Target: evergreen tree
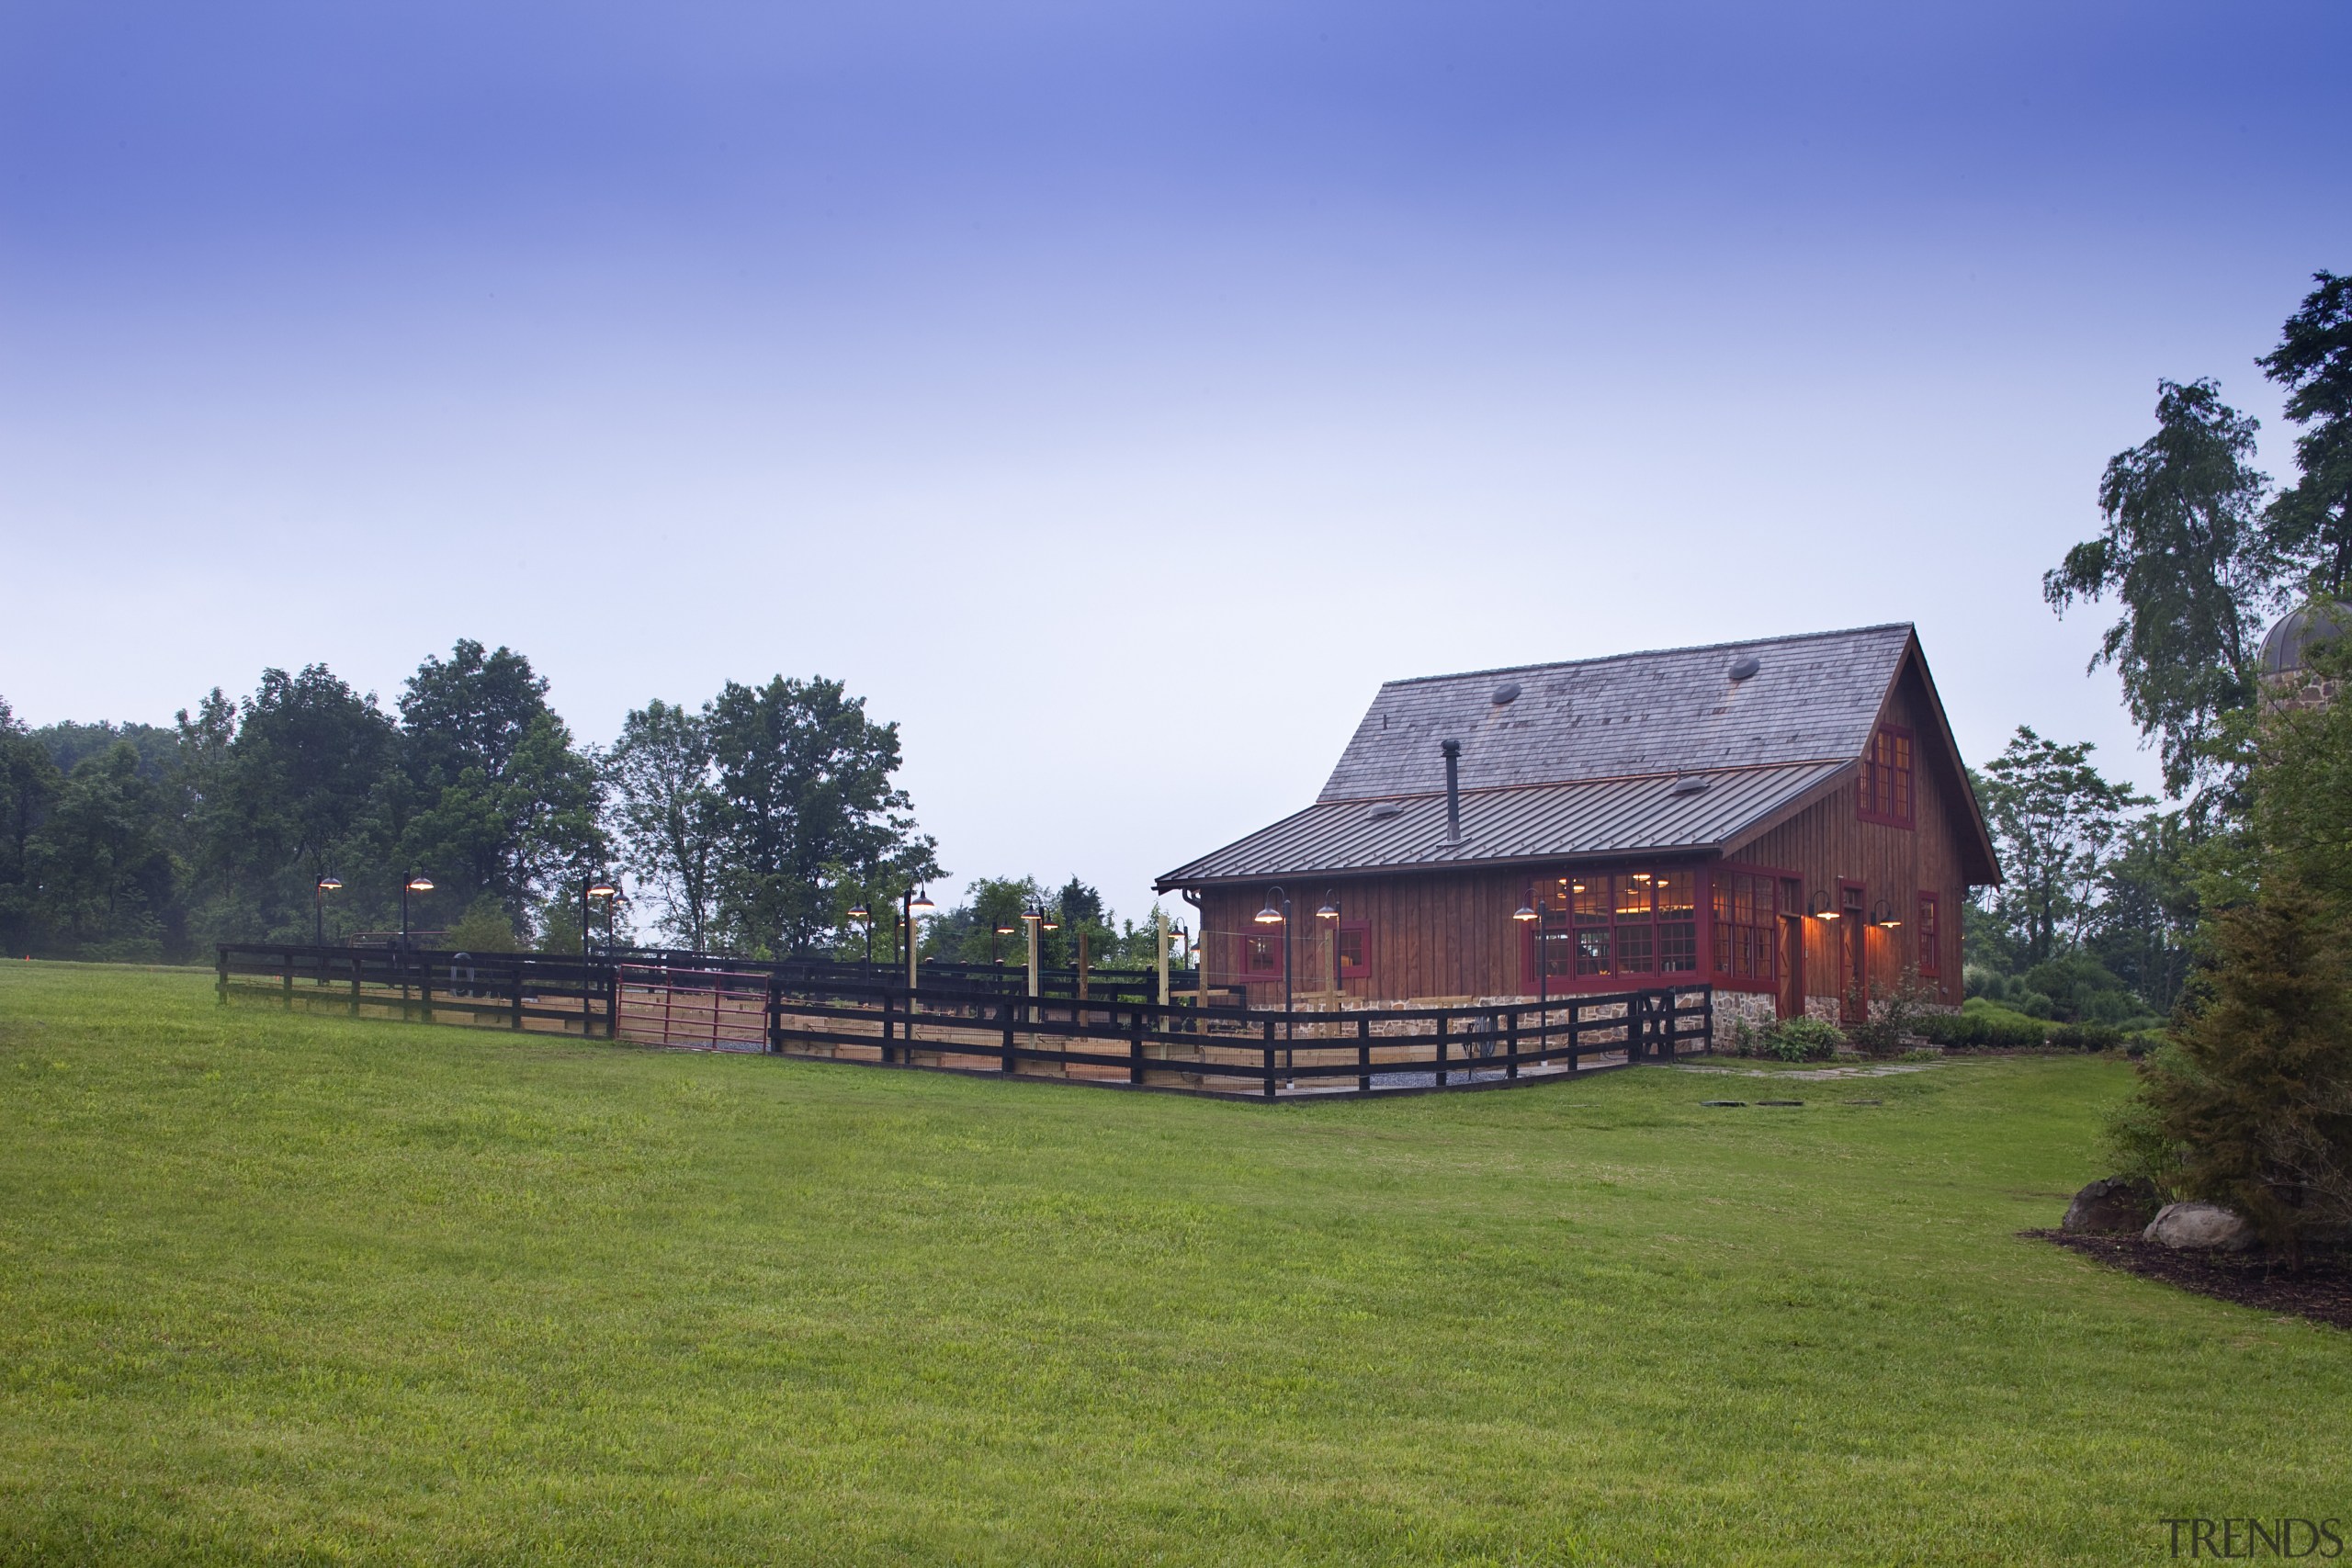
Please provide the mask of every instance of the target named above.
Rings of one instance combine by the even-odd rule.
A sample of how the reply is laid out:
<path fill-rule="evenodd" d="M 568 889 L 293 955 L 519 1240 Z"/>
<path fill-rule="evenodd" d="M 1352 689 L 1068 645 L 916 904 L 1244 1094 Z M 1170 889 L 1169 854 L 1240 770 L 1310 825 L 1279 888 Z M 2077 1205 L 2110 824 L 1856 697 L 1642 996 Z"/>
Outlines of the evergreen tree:
<path fill-rule="evenodd" d="M 2223 1202 L 2247 1215 L 2267 1242 L 2297 1258 L 2305 1241 L 2352 1228 L 2352 966 L 2347 966 L 2342 928 L 2308 892 L 2282 879 L 2253 904 L 2222 912 L 2211 924 L 2211 963 L 2190 1018 L 2175 1031 L 2176 1045 L 2143 1066 L 2140 1100 L 2169 1186 L 2182 1196 Z"/>

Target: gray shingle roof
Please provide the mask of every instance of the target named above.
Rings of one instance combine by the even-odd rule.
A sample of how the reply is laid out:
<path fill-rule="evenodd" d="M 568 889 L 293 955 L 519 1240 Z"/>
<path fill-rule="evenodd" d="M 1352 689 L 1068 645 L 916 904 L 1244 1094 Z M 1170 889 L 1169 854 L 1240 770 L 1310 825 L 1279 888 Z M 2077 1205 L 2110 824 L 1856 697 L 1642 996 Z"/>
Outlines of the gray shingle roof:
<path fill-rule="evenodd" d="M 1590 855 L 1719 850 L 1849 768 L 1860 758 L 1914 635 L 1908 623 L 1388 682 L 1382 687 L 1314 806 L 1162 876 L 1161 888 L 1206 881 Z M 1461 740 L 1464 841 L 1446 843 L 1442 739 Z M 1756 666 L 1735 682 L 1732 667 L 1748 660 Z"/>
<path fill-rule="evenodd" d="M 1375 804 L 1360 800 L 1319 803 L 1164 875 L 1161 886 L 1290 874 L 1365 872 L 1446 864 L 1561 859 L 1579 856 L 1721 849 L 1747 826 L 1787 807 L 1849 768 L 1850 762 L 1822 761 L 1760 768 L 1521 787 L 1464 794 L 1462 801 L 1463 841 L 1449 844 L 1443 793 L 1410 797 L 1394 816 L 1374 816 Z M 1702 792 L 1676 794 L 1700 779 L 1708 786 Z"/>
<path fill-rule="evenodd" d="M 1860 757 L 1913 633 L 1908 623 L 1865 628 L 1388 682 L 1382 687 L 1318 797 L 1328 801 L 1410 795 L 1443 789 L 1441 739 L 1462 740 L 1462 785 L 1465 790 Z M 1758 660 L 1757 673 L 1735 683 L 1727 671 L 1743 655 Z M 1514 700 L 1499 705 L 1492 697 L 1505 685 L 1520 688 Z"/>

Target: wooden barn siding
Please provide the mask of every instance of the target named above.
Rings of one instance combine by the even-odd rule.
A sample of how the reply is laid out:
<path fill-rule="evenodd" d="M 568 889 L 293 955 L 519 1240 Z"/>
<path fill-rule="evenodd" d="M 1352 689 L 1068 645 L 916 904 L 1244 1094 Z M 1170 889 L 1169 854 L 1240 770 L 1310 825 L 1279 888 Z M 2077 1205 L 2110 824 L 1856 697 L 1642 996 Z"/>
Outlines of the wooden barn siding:
<path fill-rule="evenodd" d="M 1917 952 L 1917 894 L 1935 891 L 1940 902 L 1942 971 L 1937 986 L 1942 1001 L 1956 1006 L 1962 997 L 1959 939 L 1961 910 L 1967 893 L 1962 866 L 1968 797 L 1958 761 L 1936 743 L 1925 690 L 1914 667 L 1907 668 L 1889 710 L 1889 721 L 1910 728 L 1915 737 L 1915 829 L 1908 829 L 1863 821 L 1859 817 L 1859 779 L 1850 780 L 1802 814 L 1734 852 L 1736 863 L 1779 867 L 1803 876 L 1808 899 L 1819 890 L 1836 900 L 1840 879 L 1862 884 L 1868 908 L 1883 897 L 1893 902 L 1904 924 L 1894 931 L 1870 930 L 1865 956 L 1872 987 L 1896 986 Z M 1805 987 L 1808 996 L 1835 998 L 1842 989 L 1842 923 L 1806 919 Z"/>

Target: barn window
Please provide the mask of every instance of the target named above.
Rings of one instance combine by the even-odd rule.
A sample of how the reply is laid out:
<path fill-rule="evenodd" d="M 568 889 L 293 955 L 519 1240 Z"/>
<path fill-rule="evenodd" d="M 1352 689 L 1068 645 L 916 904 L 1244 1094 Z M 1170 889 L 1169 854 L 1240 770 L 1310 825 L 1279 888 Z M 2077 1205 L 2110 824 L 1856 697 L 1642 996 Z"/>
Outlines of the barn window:
<path fill-rule="evenodd" d="M 1342 978 L 1361 977 L 1369 974 L 1369 953 L 1368 922 L 1342 922 L 1337 933 L 1340 968 Z"/>
<path fill-rule="evenodd" d="M 1773 877 L 1720 869 L 1713 876 L 1713 938 L 1714 971 L 1722 976 L 1770 981 L 1777 973 L 1776 884 Z"/>
<path fill-rule="evenodd" d="M 1279 932 L 1262 931 L 1246 931 L 1242 935 L 1244 974 L 1253 976 L 1281 975 L 1283 967 L 1283 937 Z"/>
<path fill-rule="evenodd" d="M 1558 879 L 1553 906 L 1572 912 L 1566 930 L 1548 932 L 1544 964 L 1547 975 L 1587 978 L 1690 972 L 1697 968 L 1695 877 L 1689 870 L 1586 873 Z"/>
<path fill-rule="evenodd" d="M 1923 976 L 1937 976 L 1940 975 L 1939 901 L 1937 893 L 1922 892 L 1917 896 L 1917 972 Z"/>
<path fill-rule="evenodd" d="M 1913 826 L 1915 815 L 1914 739 L 1910 730 L 1892 725 L 1880 727 L 1871 739 L 1862 760 L 1859 788 L 1859 815 L 1864 820 L 1907 828 Z"/>

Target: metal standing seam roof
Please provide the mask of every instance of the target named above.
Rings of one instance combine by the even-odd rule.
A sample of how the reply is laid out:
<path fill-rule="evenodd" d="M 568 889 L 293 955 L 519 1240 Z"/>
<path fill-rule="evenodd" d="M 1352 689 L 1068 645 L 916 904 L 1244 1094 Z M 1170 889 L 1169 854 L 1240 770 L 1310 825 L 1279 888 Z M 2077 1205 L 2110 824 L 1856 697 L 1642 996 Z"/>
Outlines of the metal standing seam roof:
<path fill-rule="evenodd" d="M 1464 793 L 1461 802 L 1463 839 L 1449 844 L 1443 793 L 1389 802 L 1322 802 L 1163 875 L 1160 886 L 1293 874 L 1357 873 L 1405 868 L 1722 848 L 1751 824 L 1790 805 L 1855 765 L 1839 760 L 1700 773 L 1592 781 Z M 1374 815 L 1384 806 L 1401 807 L 1393 815 Z"/>
<path fill-rule="evenodd" d="M 1294 874 L 1335 873 L 1633 852 L 1720 849 L 1859 761 L 1914 638 L 1913 626 L 1901 624 L 1386 682 L 1376 695 L 1314 806 L 1162 875 L 1158 887 Z M 1446 843 L 1442 739 L 1460 740 L 1463 840 Z M 1707 779 L 1704 791 L 1676 794 L 1677 780 Z"/>

